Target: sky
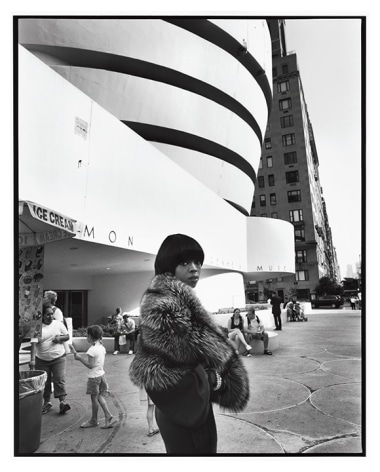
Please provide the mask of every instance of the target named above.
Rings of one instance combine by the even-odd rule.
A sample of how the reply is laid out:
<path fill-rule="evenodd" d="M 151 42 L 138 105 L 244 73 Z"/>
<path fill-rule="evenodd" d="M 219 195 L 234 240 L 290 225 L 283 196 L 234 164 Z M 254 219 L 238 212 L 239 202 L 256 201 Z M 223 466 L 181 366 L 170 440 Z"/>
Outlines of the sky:
<path fill-rule="evenodd" d="M 310 119 L 312 124 L 318 153 L 320 181 L 322 187 L 334 244 L 336 250 L 342 278 L 346 276 L 347 264 L 352 265 L 355 273 L 355 263 L 361 259 L 362 191 L 361 174 L 362 170 L 361 141 L 362 126 L 361 115 L 361 23 L 359 19 L 330 18 L 323 19 L 300 19 L 286 20 L 286 42 L 288 51 L 295 51 Z"/>

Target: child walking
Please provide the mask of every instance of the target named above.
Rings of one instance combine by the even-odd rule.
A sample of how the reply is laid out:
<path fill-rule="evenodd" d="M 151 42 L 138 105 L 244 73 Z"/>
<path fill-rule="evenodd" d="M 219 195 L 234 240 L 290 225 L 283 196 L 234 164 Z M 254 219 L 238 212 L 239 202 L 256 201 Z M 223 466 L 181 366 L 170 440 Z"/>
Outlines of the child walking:
<path fill-rule="evenodd" d="M 117 422 L 111 414 L 105 399 L 109 392 L 108 385 L 105 377 L 104 364 L 106 351 L 101 341 L 103 334 L 102 328 L 97 325 L 87 327 L 87 340 L 91 345 L 87 352 L 87 360 L 75 351 L 74 346 L 70 345 L 70 349 L 74 355 L 75 360 L 79 360 L 82 364 L 88 368 L 87 394 L 91 395 L 92 411 L 92 415 L 91 419 L 81 424 L 81 428 L 89 428 L 99 426 L 98 415 L 99 404 L 103 410 L 105 418 L 105 424 L 100 428 L 105 429 L 111 428 Z"/>

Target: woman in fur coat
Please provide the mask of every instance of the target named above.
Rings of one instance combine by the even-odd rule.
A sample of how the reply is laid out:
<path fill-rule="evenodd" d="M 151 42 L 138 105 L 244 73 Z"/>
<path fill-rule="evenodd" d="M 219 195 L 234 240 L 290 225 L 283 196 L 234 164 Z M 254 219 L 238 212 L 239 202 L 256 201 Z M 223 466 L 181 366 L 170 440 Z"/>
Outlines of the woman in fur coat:
<path fill-rule="evenodd" d="M 234 412 L 243 411 L 249 399 L 249 382 L 247 373 L 240 358 L 236 354 L 221 329 L 217 326 L 203 307 L 193 291 L 199 279 L 204 258 L 202 247 L 192 238 L 181 234 L 167 236 L 156 255 L 155 268 L 155 276 L 143 297 L 141 305 L 140 348 L 130 367 L 130 377 L 134 384 L 145 389 L 156 406 L 156 420 L 166 447 L 167 453 L 189 455 L 217 453 L 217 431 L 211 402 L 218 403 L 221 407 Z"/>

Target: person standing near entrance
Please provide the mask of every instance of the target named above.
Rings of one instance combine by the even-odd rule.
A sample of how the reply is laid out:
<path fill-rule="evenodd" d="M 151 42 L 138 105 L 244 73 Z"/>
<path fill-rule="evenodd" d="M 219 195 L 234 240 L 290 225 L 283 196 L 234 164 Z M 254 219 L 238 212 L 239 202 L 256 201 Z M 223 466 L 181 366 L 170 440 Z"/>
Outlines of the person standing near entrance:
<path fill-rule="evenodd" d="M 271 302 L 270 302 L 272 306 L 272 313 L 274 318 L 275 326 L 276 326 L 275 330 L 282 330 L 281 309 L 281 305 L 282 301 L 280 297 L 277 294 L 277 292 L 272 292 Z"/>
<path fill-rule="evenodd" d="M 123 321 L 122 311 L 121 307 L 118 307 L 108 323 L 108 327 L 112 329 L 114 338 L 114 350 L 113 354 L 115 355 L 119 354 L 120 350 L 119 337 L 120 339 L 121 331 L 121 325 Z"/>
<path fill-rule="evenodd" d="M 41 338 L 31 338 L 31 360 L 29 364 L 31 369 L 46 371 L 47 375 L 43 396 L 44 402 L 42 408 L 42 414 L 49 412 L 53 406 L 51 402 L 52 388 L 52 381 L 54 386 L 54 397 L 59 399 L 59 413 L 62 414 L 71 409 L 70 406 L 66 401 L 67 394 L 65 388 L 66 360 L 66 354 L 64 344 L 69 338 L 69 334 L 63 323 L 54 319 L 54 313 L 52 308 L 46 304 L 43 307 Z"/>
<path fill-rule="evenodd" d="M 56 302 L 58 297 L 57 293 L 54 291 L 48 290 L 50 291 L 45 291 L 44 295 L 44 299 L 43 301 L 44 305 L 49 305 L 53 309 L 54 319 L 60 321 L 64 324 L 66 328 L 68 328 L 62 310 L 58 307 L 56 306 Z"/>

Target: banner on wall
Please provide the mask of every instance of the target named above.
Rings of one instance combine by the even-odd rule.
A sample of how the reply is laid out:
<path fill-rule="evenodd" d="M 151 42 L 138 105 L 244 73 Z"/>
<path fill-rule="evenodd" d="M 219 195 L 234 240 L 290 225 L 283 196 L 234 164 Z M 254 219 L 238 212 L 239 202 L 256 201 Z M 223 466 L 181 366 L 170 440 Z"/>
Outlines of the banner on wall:
<path fill-rule="evenodd" d="M 19 247 L 19 335 L 25 338 L 39 337 L 41 335 L 42 323 L 43 280 L 44 276 L 43 266 L 44 260 L 44 246 L 41 245 L 37 246 Z"/>
<path fill-rule="evenodd" d="M 36 246 L 73 237 L 80 233 L 82 225 L 75 220 L 64 215 L 56 211 L 36 203 L 28 201 L 19 201 L 19 247 L 23 247 Z"/>

